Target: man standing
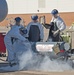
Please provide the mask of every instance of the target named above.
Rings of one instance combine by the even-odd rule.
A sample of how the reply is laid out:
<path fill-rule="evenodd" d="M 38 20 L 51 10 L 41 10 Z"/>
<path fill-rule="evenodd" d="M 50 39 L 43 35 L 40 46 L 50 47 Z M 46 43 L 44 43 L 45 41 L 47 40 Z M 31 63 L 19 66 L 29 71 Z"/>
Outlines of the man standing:
<path fill-rule="evenodd" d="M 28 39 L 31 43 L 32 47 L 32 50 L 35 52 L 36 51 L 35 46 L 36 42 L 37 42 L 41 41 L 42 43 L 44 36 L 43 26 L 38 22 L 38 16 L 37 15 L 33 15 L 31 16 L 32 22 L 29 23 L 27 27 L 28 35 Z"/>
<path fill-rule="evenodd" d="M 50 24 L 51 26 L 49 33 L 48 41 L 49 40 L 51 39 L 53 42 L 57 42 L 60 41 L 60 32 L 61 32 L 66 29 L 66 26 L 64 22 L 60 16 L 57 14 L 59 14 L 57 9 L 53 9 L 51 13 L 52 15 L 53 16 Z"/>
<path fill-rule="evenodd" d="M 38 16 L 37 15 L 33 15 L 31 16 L 32 22 L 29 23 L 27 27 L 28 33 L 28 37 L 29 41 L 34 42 L 43 41 L 44 33 L 42 25 L 38 22 Z"/>
<path fill-rule="evenodd" d="M 20 26 L 21 18 L 20 17 L 16 17 L 15 20 L 16 24 L 15 25 L 11 27 L 11 29 L 6 35 L 4 39 L 4 42 L 8 52 L 8 62 L 13 64 L 17 62 L 15 62 L 15 57 L 14 53 L 15 51 L 14 46 L 13 48 L 14 40 L 13 39 L 17 40 L 18 39 L 22 41 L 22 42 L 27 40 L 26 39 L 26 38 L 23 37 L 20 32 L 21 24 Z"/>

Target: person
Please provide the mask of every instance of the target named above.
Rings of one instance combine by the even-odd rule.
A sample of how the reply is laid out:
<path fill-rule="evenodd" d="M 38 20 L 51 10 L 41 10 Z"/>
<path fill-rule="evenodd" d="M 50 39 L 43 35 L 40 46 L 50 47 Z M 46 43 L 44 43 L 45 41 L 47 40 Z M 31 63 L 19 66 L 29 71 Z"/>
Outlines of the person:
<path fill-rule="evenodd" d="M 66 27 L 65 23 L 59 15 L 59 13 L 57 9 L 53 9 L 51 12 L 52 16 L 52 19 L 50 25 L 51 25 L 48 38 L 48 42 L 49 40 L 55 42 L 61 41 L 60 40 L 60 32 L 61 32 L 66 29 Z"/>
<path fill-rule="evenodd" d="M 16 63 L 15 56 L 15 51 L 14 44 L 15 42 L 13 41 L 16 41 L 18 39 L 23 42 L 27 41 L 26 40 L 26 38 L 24 38 L 21 34 L 21 30 L 20 32 L 21 27 L 22 27 L 20 23 L 22 19 L 20 17 L 16 17 L 15 20 L 15 25 L 11 27 L 10 31 L 8 31 L 8 32 L 4 38 L 4 42 L 8 52 L 8 61 L 11 65 L 12 64 Z"/>
<path fill-rule="evenodd" d="M 29 23 L 27 27 L 28 35 L 28 39 L 31 43 L 33 46 L 31 47 L 34 47 L 33 51 L 35 48 L 35 44 L 36 42 L 40 42 L 41 41 L 42 42 L 44 37 L 44 33 L 42 23 L 41 25 L 38 21 L 38 16 L 34 14 L 34 15 L 31 16 L 32 22 Z"/>
<path fill-rule="evenodd" d="M 29 41 L 34 42 L 43 41 L 44 34 L 42 25 L 38 22 L 38 16 L 37 15 L 33 15 L 31 16 L 32 22 L 29 23 L 27 27 L 28 35 L 28 37 Z"/>

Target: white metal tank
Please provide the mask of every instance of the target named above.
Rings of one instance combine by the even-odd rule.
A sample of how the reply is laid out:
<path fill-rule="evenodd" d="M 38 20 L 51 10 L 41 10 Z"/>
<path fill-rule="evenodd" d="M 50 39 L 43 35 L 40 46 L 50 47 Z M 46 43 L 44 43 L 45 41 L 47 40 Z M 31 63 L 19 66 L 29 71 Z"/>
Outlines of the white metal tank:
<path fill-rule="evenodd" d="M 8 11 L 7 3 L 6 0 L 0 0 L 0 22 L 4 20 L 7 15 Z"/>

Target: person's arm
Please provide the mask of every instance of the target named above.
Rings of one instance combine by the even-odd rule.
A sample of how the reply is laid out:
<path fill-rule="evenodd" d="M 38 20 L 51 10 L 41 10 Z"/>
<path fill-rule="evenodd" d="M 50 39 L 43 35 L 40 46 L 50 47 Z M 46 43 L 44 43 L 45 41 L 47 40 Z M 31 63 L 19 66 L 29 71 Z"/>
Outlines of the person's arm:
<path fill-rule="evenodd" d="M 47 29 L 50 29 L 51 25 L 46 23 L 45 24 L 41 24 Z"/>
<path fill-rule="evenodd" d="M 58 17 L 56 24 L 58 28 L 60 31 L 60 32 L 66 29 L 66 27 L 65 22 L 61 19 L 63 18 Z"/>
<path fill-rule="evenodd" d="M 60 25 L 59 30 L 62 31 L 66 29 L 66 26 L 64 22 L 61 22 Z"/>
<path fill-rule="evenodd" d="M 22 41 L 25 41 L 27 39 L 21 35 L 20 32 L 19 30 L 19 32 L 16 36 L 16 38 Z"/>
<path fill-rule="evenodd" d="M 44 30 L 41 24 L 39 25 L 40 31 L 40 40 L 43 41 L 44 35 Z"/>
<path fill-rule="evenodd" d="M 58 33 L 61 32 L 66 29 L 66 26 L 64 22 L 63 21 L 59 21 L 55 24 L 57 24 L 58 30 L 57 30 L 52 34 L 55 36 L 57 36 Z"/>
<path fill-rule="evenodd" d="M 27 37 L 29 37 L 29 33 L 30 27 L 31 24 L 29 23 L 26 28 L 27 30 Z"/>
<path fill-rule="evenodd" d="M 18 27 L 17 27 L 13 30 L 14 33 L 12 35 L 13 37 L 18 39 L 22 41 L 25 41 L 26 39 L 26 38 L 22 36 L 20 32 L 20 28 Z"/>

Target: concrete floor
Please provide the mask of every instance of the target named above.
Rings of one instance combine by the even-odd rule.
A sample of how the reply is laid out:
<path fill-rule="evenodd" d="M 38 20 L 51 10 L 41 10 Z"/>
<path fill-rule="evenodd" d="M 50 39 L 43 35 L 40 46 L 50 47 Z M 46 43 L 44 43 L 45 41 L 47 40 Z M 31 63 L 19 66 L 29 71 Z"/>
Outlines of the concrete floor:
<path fill-rule="evenodd" d="M 70 71 L 58 72 L 44 72 L 32 71 L 18 71 L 16 72 L 1 72 L 0 75 L 74 75 L 74 71 Z"/>

